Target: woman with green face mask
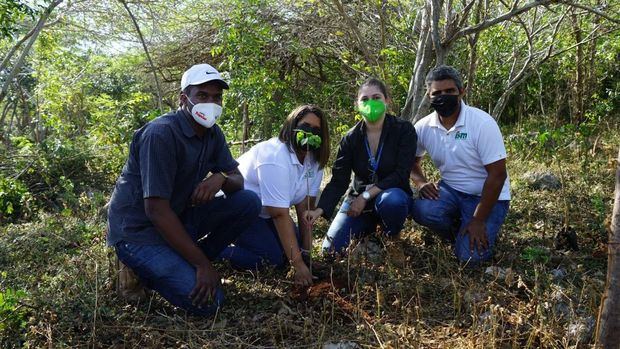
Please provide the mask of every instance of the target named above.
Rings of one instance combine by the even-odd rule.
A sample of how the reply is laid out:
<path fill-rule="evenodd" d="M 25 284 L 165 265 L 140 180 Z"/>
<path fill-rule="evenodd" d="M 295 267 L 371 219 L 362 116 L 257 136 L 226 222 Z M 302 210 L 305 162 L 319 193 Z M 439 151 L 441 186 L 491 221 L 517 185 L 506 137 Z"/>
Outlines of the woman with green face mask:
<path fill-rule="evenodd" d="M 337 203 L 349 186 L 346 198 L 332 222 L 323 243 L 323 252 L 334 253 L 341 253 L 345 251 L 352 238 L 360 238 L 375 231 L 378 224 L 382 227 L 382 233 L 389 237 L 396 237 L 400 232 L 406 219 L 410 214 L 413 201 L 411 188 L 409 182 L 409 174 L 415 158 L 417 138 L 413 125 L 408 121 L 386 113 L 390 101 L 386 86 L 382 81 L 372 78 L 365 81 L 359 88 L 354 108 L 363 117 L 341 140 L 337 156 L 332 169 L 332 177 L 322 193 L 316 209 L 306 213 L 304 217 L 306 224 L 311 224 L 320 216 L 330 219 Z M 352 170 L 355 179 L 349 185 Z"/>

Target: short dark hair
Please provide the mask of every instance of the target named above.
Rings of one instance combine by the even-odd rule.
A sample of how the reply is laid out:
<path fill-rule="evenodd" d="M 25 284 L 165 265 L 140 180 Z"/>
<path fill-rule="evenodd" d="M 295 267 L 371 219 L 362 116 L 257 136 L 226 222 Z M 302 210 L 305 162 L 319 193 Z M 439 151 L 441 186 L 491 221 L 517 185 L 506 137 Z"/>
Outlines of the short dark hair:
<path fill-rule="evenodd" d="M 357 96 L 358 98 L 362 88 L 363 88 L 367 86 L 373 86 L 379 88 L 379 89 L 382 93 L 386 99 L 389 98 L 388 90 L 384 82 L 376 78 L 372 77 L 367 79 L 366 79 L 358 89 Z"/>
<path fill-rule="evenodd" d="M 449 80 L 453 80 L 455 84 L 460 92 L 463 88 L 463 84 L 462 80 L 461 75 L 458 70 L 451 66 L 441 65 L 434 68 L 428 73 L 426 77 L 425 82 L 427 89 L 430 88 L 431 83 L 434 81 Z"/>
<path fill-rule="evenodd" d="M 313 113 L 320 119 L 321 127 L 321 146 L 316 150 L 312 150 L 313 153 L 321 169 L 325 167 L 329 158 L 330 152 L 330 146 L 329 131 L 327 119 L 324 113 L 318 106 L 312 105 L 301 105 L 293 110 L 287 117 L 279 133 L 278 139 L 286 144 L 290 150 L 294 152 L 295 150 L 294 142 L 296 141 L 295 132 L 299 122 L 302 118 L 308 114 Z"/>

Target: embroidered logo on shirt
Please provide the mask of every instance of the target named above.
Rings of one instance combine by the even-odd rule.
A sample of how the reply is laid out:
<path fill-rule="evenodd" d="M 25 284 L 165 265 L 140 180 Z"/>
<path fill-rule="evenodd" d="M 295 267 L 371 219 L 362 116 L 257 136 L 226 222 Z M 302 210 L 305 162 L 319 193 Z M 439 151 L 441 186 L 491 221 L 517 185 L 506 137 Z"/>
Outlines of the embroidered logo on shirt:
<path fill-rule="evenodd" d="M 309 179 L 314 178 L 314 171 L 312 169 L 308 169 L 306 173 L 305 173 L 303 178 L 306 179 L 306 178 Z"/>
<path fill-rule="evenodd" d="M 462 132 L 458 131 L 457 131 L 455 135 L 455 139 L 459 139 L 466 140 L 467 138 L 467 133 Z"/>

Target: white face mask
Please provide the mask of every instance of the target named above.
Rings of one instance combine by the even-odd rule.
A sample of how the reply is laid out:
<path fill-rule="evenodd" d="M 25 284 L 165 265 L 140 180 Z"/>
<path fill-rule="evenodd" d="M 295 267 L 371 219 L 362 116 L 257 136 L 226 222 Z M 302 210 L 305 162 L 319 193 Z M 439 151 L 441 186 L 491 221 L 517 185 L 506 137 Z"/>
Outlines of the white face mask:
<path fill-rule="evenodd" d="M 222 113 L 222 108 L 220 105 L 213 103 L 201 103 L 193 104 L 188 96 L 187 101 L 194 106 L 191 109 L 191 113 L 195 121 L 204 127 L 211 128 Z"/>

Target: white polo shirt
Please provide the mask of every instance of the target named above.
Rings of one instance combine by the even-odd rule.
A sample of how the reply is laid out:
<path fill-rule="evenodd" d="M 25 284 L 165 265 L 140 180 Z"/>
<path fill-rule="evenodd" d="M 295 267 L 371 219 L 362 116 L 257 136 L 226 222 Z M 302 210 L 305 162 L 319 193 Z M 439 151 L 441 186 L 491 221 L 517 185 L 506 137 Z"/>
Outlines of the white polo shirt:
<path fill-rule="evenodd" d="M 461 102 L 461 110 L 455 125 L 449 131 L 443 127 L 436 112 L 430 114 L 420 120 L 414 125 L 418 136 L 416 157 L 422 157 L 427 151 L 435 165 L 439 170 L 442 180 L 451 187 L 459 191 L 470 194 L 480 196 L 486 179 L 488 175 L 484 166 L 507 157 L 506 151 L 500 130 L 495 120 L 485 112 Z M 511 200 L 509 178 L 506 179 L 498 200 Z"/>
<path fill-rule="evenodd" d="M 286 144 L 283 143 L 276 137 L 257 144 L 237 159 L 239 163 L 239 169 L 243 176 L 245 189 L 253 191 L 260 197 L 263 208 L 260 215 L 263 219 L 271 217 L 266 213 L 265 206 L 288 208 L 303 201 L 306 196 L 317 196 L 323 176 L 323 171 L 319 169 L 319 165 L 310 152 L 306 157 L 303 164 L 300 163 L 295 153 L 290 151 Z"/>

